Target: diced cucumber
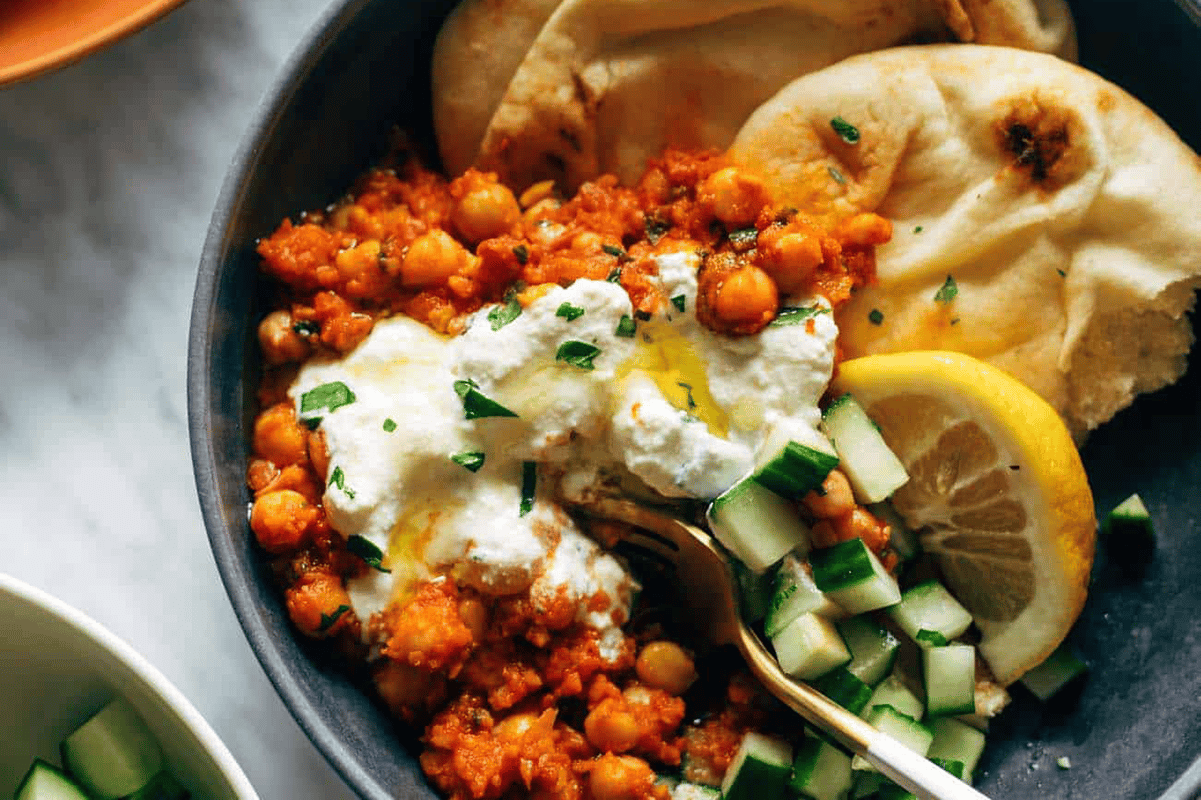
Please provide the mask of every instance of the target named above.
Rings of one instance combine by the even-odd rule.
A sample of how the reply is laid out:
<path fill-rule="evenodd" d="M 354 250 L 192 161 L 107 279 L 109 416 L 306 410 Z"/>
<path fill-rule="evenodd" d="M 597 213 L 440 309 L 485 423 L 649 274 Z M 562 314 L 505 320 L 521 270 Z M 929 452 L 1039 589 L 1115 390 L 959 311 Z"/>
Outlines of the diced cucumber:
<path fill-rule="evenodd" d="M 827 439 L 814 429 L 798 431 L 794 425 L 789 427 L 777 426 L 763 443 L 753 477 L 757 482 L 781 496 L 791 499 L 800 499 L 820 486 L 832 469 L 838 465 L 839 460 L 832 446 Z"/>
<path fill-rule="evenodd" d="M 832 622 L 811 612 L 807 612 L 800 615 L 780 631 L 771 640 L 781 669 L 787 674 L 802 680 L 812 680 L 850 661 L 850 654 Z"/>
<path fill-rule="evenodd" d="M 80 783 L 90 796 L 99 800 L 110 800 L 132 794 L 147 784 L 163 767 L 163 755 L 159 745 L 134 708 L 124 698 L 115 698 L 63 740 L 60 747 L 64 766 Z"/>
<path fill-rule="evenodd" d="M 809 531 L 789 502 L 749 478 L 745 478 L 712 502 L 708 512 L 711 528 L 719 541 L 754 572 L 762 573 L 795 548 L 807 553 L 809 545 Z"/>
<path fill-rule="evenodd" d="M 1131 533 L 1148 536 L 1153 535 L 1152 521 L 1148 510 L 1139 495 L 1136 493 L 1131 495 L 1114 508 L 1107 516 L 1103 528 L 1103 533 L 1124 535 Z"/>
<path fill-rule="evenodd" d="M 881 705 L 874 708 L 866 718 L 868 722 L 882 732 L 893 737 L 903 746 L 922 756 L 926 756 L 934 736 L 930 729 L 913 717 L 900 712 L 890 705 Z M 863 757 L 856 755 L 851 762 L 854 770 L 875 771 L 875 767 Z"/>
<path fill-rule="evenodd" d="M 853 785 L 849 796 L 850 800 L 864 800 L 864 798 L 877 798 L 881 786 L 891 782 L 879 772 L 853 772 Z"/>
<path fill-rule="evenodd" d="M 718 788 L 698 784 L 686 783 L 680 783 L 671 788 L 671 800 L 721 800 L 722 797 L 721 792 Z"/>
<path fill-rule="evenodd" d="M 873 687 L 892 671 L 900 646 L 900 641 L 887 629 L 877 624 L 867 616 L 859 615 L 835 622 L 836 626 L 852 656 L 852 661 L 846 666 L 849 671 L 867 685 Z"/>
<path fill-rule="evenodd" d="M 804 559 L 794 554 L 787 554 L 775 571 L 773 592 L 765 620 L 765 635 L 772 637 L 803 613 L 812 612 L 830 618 L 842 611 L 818 589 L 813 579 L 810 566 Z"/>
<path fill-rule="evenodd" d="M 940 717 L 929 721 L 929 727 L 934 735 L 926 755 L 931 758 L 960 762 L 963 766 L 963 774 L 959 776 L 966 782 L 970 783 L 985 746 L 985 734 L 966 723 L 949 717 Z"/>
<path fill-rule="evenodd" d="M 930 580 L 906 590 L 899 603 L 888 609 L 889 616 L 913 639 L 924 646 L 939 646 L 940 642 L 930 636 L 918 637 L 922 631 L 930 631 L 942 635 L 944 644 L 962 635 L 972 623 L 972 615 L 938 581 Z"/>
<path fill-rule="evenodd" d="M 56 767 L 41 759 L 37 758 L 20 782 L 13 796 L 15 800 L 89 800 L 88 796 L 80 786 Z"/>
<path fill-rule="evenodd" d="M 975 647 L 965 644 L 951 644 L 946 646 L 924 648 L 922 652 L 924 686 L 926 695 L 926 711 L 928 716 L 946 716 L 975 713 Z"/>
<path fill-rule="evenodd" d="M 1070 682 L 1087 671 L 1087 667 L 1073 652 L 1070 646 L 1065 641 L 1045 660 L 1020 678 L 1020 682 L 1039 699 L 1045 702 Z"/>
<path fill-rule="evenodd" d="M 921 550 L 920 541 L 916 532 L 909 528 L 907 524 L 888 500 L 878 503 L 870 504 L 867 509 L 875 516 L 889 526 L 890 530 L 889 544 L 902 560 L 909 561 L 918 555 Z"/>
<path fill-rule="evenodd" d="M 930 760 L 945 771 L 953 775 L 963 781 L 965 773 L 965 766 L 962 761 L 946 759 L 937 757 L 929 757 Z"/>
<path fill-rule="evenodd" d="M 815 583 L 827 596 L 850 614 L 856 614 L 893 605 L 901 599 L 901 593 L 895 579 L 885 569 L 878 559 L 859 537 L 835 544 L 831 547 L 813 551 L 809 556 Z"/>
<path fill-rule="evenodd" d="M 733 564 L 735 575 L 738 582 L 742 617 L 749 623 L 757 622 L 765 617 L 772 605 L 774 576 L 770 572 L 756 573 L 745 566 L 742 562 L 735 560 Z"/>
<path fill-rule="evenodd" d="M 904 683 L 901 679 L 894 674 L 887 677 L 875 688 L 867 705 L 860 714 L 862 718 L 866 719 L 876 707 L 887 705 L 908 716 L 919 719 L 924 713 L 924 703 Z"/>
<path fill-rule="evenodd" d="M 188 800 L 190 793 L 168 771 L 161 771 L 148 783 L 130 796 L 126 800 Z"/>
<path fill-rule="evenodd" d="M 724 800 L 758 800 L 783 797 L 786 783 L 792 768 L 792 748 L 784 741 L 752 731 L 745 734 L 722 782 L 721 795 Z"/>
<path fill-rule="evenodd" d="M 864 503 L 877 503 L 883 501 L 908 480 L 908 475 L 903 465 L 884 441 L 879 430 L 856 400 L 848 394 L 835 400 L 823 413 L 822 428 L 831 441 L 840 459 L 840 468 L 846 475 L 857 498 Z"/>
<path fill-rule="evenodd" d="M 887 782 L 880 785 L 877 794 L 878 800 L 920 800 L 917 796 L 897 784 L 891 782 Z"/>
<path fill-rule="evenodd" d="M 827 741 L 813 737 L 807 737 L 798 748 L 788 786 L 795 792 L 813 800 L 842 800 L 852 788 L 853 774 L 851 768 L 851 757 Z"/>
<path fill-rule="evenodd" d="M 839 667 L 821 676 L 813 683 L 814 687 L 832 701 L 845 708 L 853 714 L 859 714 L 866 706 L 872 695 L 872 688 L 857 677 L 845 667 Z"/>

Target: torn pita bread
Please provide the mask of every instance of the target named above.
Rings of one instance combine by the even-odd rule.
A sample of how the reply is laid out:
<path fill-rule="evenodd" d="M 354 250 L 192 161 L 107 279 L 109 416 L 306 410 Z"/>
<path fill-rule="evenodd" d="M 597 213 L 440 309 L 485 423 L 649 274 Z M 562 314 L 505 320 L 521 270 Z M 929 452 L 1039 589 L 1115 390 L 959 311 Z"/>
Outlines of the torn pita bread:
<path fill-rule="evenodd" d="M 1002 367 L 1035 389 L 1058 409 L 1078 436 L 1107 420 L 1140 393 L 1168 385 L 1184 372 L 1192 335 L 1188 317 L 1201 279 L 1201 161 L 1155 114 L 1117 87 L 1085 70 L 1050 56 L 1005 48 L 946 46 L 900 48 L 859 56 L 795 81 L 757 110 L 739 133 L 730 154 L 768 178 L 778 200 L 833 217 L 872 210 L 894 221 L 893 241 L 878 249 L 878 284 L 859 293 L 838 314 L 844 356 L 934 348 L 962 351 Z M 830 128 L 836 115 L 857 128 L 860 139 L 851 145 Z"/>
<path fill-rule="evenodd" d="M 472 165 L 491 117 L 504 94 L 510 80 L 536 37 L 561 0 L 463 0 L 452 12 L 439 31 L 432 58 L 433 120 L 443 166 L 449 175 L 459 175 Z"/>
<path fill-rule="evenodd" d="M 751 112 L 791 80 L 851 55 L 915 41 L 948 41 L 957 38 L 1047 49 L 1066 56 L 1074 55 L 1074 31 L 1064 0 L 1040 0 L 1039 5 L 1053 10 L 1040 14 L 1032 0 L 669 0 L 564 0 L 535 38 L 491 117 L 476 160 L 477 166 L 492 170 L 519 189 L 541 179 L 554 178 L 568 191 L 601 173 L 612 172 L 625 182 L 635 182 L 648 160 L 668 146 L 725 148 Z"/>

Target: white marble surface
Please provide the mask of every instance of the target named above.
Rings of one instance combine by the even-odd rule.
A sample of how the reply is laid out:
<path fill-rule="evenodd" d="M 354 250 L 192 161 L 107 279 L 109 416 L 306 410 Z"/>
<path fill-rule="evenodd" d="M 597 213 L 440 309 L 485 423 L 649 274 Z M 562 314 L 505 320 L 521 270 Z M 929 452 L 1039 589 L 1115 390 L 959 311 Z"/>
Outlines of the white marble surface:
<path fill-rule="evenodd" d="M 93 616 L 140 651 L 183 691 L 225 741 L 263 798 L 354 798 L 297 726 L 268 682 L 242 634 L 221 585 L 203 528 L 192 477 L 185 412 L 185 354 L 190 303 L 204 234 L 221 180 L 262 93 L 325 4 L 320 0 L 193 0 L 149 28 L 64 70 L 0 91 L 0 529 L 0 569 L 56 595 Z"/>

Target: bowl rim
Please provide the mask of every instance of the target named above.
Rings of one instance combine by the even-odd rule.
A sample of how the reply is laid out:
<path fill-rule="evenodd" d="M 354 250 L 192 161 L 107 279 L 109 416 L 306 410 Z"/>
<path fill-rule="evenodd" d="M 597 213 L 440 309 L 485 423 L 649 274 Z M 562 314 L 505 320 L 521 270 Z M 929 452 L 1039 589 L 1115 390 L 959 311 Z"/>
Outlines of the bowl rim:
<path fill-rule="evenodd" d="M 218 194 L 202 250 L 190 317 L 187 362 L 187 412 L 193 467 L 203 520 L 221 580 L 248 643 L 291 716 L 344 782 L 359 796 L 373 800 L 394 800 L 390 792 L 367 772 L 349 749 L 345 740 L 322 722 L 320 714 L 290 668 L 280 648 L 273 643 L 262 622 L 263 610 L 237 585 L 241 574 L 233 538 L 226 529 L 217 482 L 218 461 L 212 445 L 212 394 L 208 384 L 211 362 L 208 336 L 229 232 L 246 196 L 246 185 L 260 157 L 259 143 L 272 135 L 298 90 L 338 36 L 372 0 L 333 0 L 312 23 L 262 93 L 233 157 Z"/>
<path fill-rule="evenodd" d="M 139 9 L 112 23 L 75 40 L 37 56 L 6 67 L 0 67 L 0 88 L 29 80 L 73 63 L 145 27 L 183 4 L 186 0 L 148 0 Z"/>
<path fill-rule="evenodd" d="M 160 671 L 130 645 L 85 613 L 49 593 L 11 575 L 0 572 L 0 595 L 12 598 L 31 608 L 47 614 L 65 624 L 72 632 L 89 641 L 114 657 L 133 674 L 134 678 L 162 701 L 169 711 L 199 742 L 206 754 L 228 784 L 242 800 L 258 800 L 258 795 L 233 755 L 202 715 L 178 688 Z"/>

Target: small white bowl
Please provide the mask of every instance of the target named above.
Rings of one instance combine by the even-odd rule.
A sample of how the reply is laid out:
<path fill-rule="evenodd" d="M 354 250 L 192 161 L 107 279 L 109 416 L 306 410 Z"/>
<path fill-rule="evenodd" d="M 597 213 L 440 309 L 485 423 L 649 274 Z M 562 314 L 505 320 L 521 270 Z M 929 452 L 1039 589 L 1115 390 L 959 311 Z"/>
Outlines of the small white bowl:
<path fill-rule="evenodd" d="M 169 769 L 200 800 L 257 800 L 257 794 L 227 749 L 189 701 L 156 669 L 121 640 L 86 615 L 42 591 L 0 573 L 0 617 L 5 629 L 0 641 L 0 733 L 0 798 L 11 797 L 20 780 L 37 756 L 59 764 L 58 743 L 113 696 L 123 695 L 138 711 L 162 745 Z"/>

